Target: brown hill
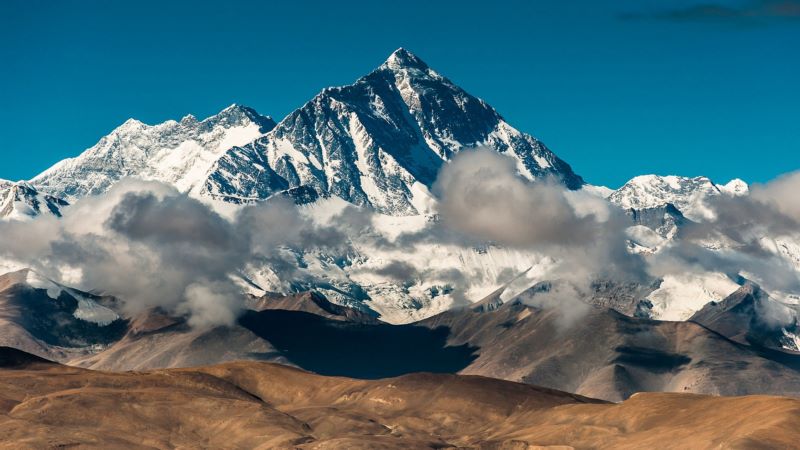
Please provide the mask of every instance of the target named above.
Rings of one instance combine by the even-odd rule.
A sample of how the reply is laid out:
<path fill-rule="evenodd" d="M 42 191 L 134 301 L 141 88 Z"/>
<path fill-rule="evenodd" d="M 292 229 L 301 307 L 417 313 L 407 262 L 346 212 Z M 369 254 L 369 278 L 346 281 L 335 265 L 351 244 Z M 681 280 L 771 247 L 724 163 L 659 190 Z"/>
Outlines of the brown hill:
<path fill-rule="evenodd" d="M 798 305 L 788 305 L 770 300 L 769 295 L 753 283 L 747 283 L 729 296 L 719 302 L 710 302 L 692 316 L 689 320 L 698 323 L 735 341 L 757 347 L 763 347 L 782 350 L 786 350 L 787 338 L 784 333 L 784 329 L 796 333 L 800 330 L 800 325 L 791 310 L 798 309 Z"/>
<path fill-rule="evenodd" d="M 599 307 L 569 323 L 556 310 L 544 310 L 514 302 L 504 304 L 494 297 L 470 309 L 452 310 L 414 324 L 398 326 L 382 323 L 366 313 L 331 303 L 316 292 L 285 297 L 267 296 L 253 300 L 251 306 L 233 327 L 192 328 L 183 320 L 156 310 L 103 326 L 75 318 L 76 295 L 101 303 L 106 299 L 62 287 L 57 295 L 29 281 L 30 273 L 23 271 L 0 276 L 0 345 L 11 346 L 50 359 L 92 369 L 109 370 L 148 370 L 161 368 L 202 366 L 237 360 L 260 360 L 292 365 L 324 375 L 374 379 L 419 372 L 475 374 L 528 383 L 613 401 L 625 399 L 636 392 L 658 391 L 729 395 L 759 394 L 800 396 L 800 356 L 758 345 L 749 338 L 764 327 L 753 325 L 751 311 L 758 305 L 750 293 L 708 308 L 697 322 L 663 322 L 630 317 Z M 740 339 L 737 330 L 748 331 L 748 339 Z"/>
<path fill-rule="evenodd" d="M 108 373 L 44 363 L 32 356 L 23 358 L 20 351 L 0 347 L 0 360 L 12 359 L 37 362 L 0 367 L 0 448 L 297 448 L 304 449 L 365 448 L 437 448 L 531 449 L 549 445 L 565 448 L 795 448 L 800 439 L 800 400 L 765 396 L 724 398 L 682 394 L 639 394 L 621 404 L 613 404 L 543 388 L 476 376 L 416 374 L 381 380 L 362 380 L 320 376 L 285 366 L 256 362 L 238 362 L 192 369 L 175 369 L 146 372 Z"/>
<path fill-rule="evenodd" d="M 31 284 L 30 279 L 39 277 L 35 273 L 27 269 L 0 275 L 0 345 L 9 346 L 52 359 L 65 360 L 90 351 L 95 347 L 101 348 L 120 339 L 125 334 L 127 327 L 126 321 L 117 319 L 105 325 L 101 325 L 74 317 L 79 304 L 79 298 L 92 301 L 98 304 L 110 305 L 116 300 L 110 297 L 102 297 L 72 289 L 62 289 L 53 284 L 54 292 L 48 292 L 48 289 Z"/>
<path fill-rule="evenodd" d="M 665 322 L 628 317 L 609 309 L 593 308 L 576 322 L 565 324 L 557 310 L 544 310 L 521 304 L 505 304 L 484 312 L 467 309 L 450 311 L 414 324 L 398 326 L 372 321 L 369 317 L 348 320 L 352 313 L 330 314 L 328 304 L 322 306 L 300 298 L 296 310 L 270 309 L 246 312 L 235 326 L 193 330 L 183 322 L 154 311 L 133 321 L 125 337 L 102 352 L 69 360 L 70 364 L 101 370 L 146 370 L 158 368 L 199 366 L 238 360 L 262 360 L 292 365 L 324 375 L 372 379 L 418 372 L 474 374 L 533 384 L 613 401 L 623 400 L 636 392 L 657 391 L 731 395 L 762 394 L 800 396 L 800 356 L 738 342 L 698 324 L 689 322 Z M 269 304 L 280 307 L 284 300 Z"/>
<path fill-rule="evenodd" d="M 739 343 L 698 324 L 689 322 L 666 322 L 625 316 L 613 310 L 594 307 L 576 321 L 565 323 L 557 309 L 544 310 L 518 303 L 508 303 L 486 313 L 467 309 L 449 311 L 418 323 L 432 329 L 448 329 L 447 344 L 451 346 L 469 346 L 475 349 L 476 358 L 459 372 L 534 384 L 613 401 L 625 399 L 637 392 L 649 391 L 686 392 L 722 395 L 766 394 L 800 396 L 800 355 Z"/>

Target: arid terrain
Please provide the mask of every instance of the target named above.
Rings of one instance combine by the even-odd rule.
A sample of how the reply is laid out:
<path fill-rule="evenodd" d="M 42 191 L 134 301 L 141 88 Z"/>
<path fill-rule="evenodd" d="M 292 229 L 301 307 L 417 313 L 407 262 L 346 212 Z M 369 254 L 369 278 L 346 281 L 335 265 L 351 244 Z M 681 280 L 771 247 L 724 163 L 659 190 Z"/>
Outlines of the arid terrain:
<path fill-rule="evenodd" d="M 19 272 L 0 276 L 0 344 L 65 364 L 94 370 L 119 371 L 196 367 L 245 360 L 280 363 L 323 375 L 372 380 L 420 372 L 478 375 L 550 388 L 609 401 L 623 401 L 637 392 L 672 392 L 734 396 L 758 394 L 800 397 L 800 354 L 767 347 L 724 332 L 747 328 L 743 325 L 729 326 L 725 324 L 747 323 L 749 315 L 736 309 L 705 312 L 697 321 L 670 322 L 625 316 L 611 309 L 591 306 L 580 324 L 563 325 L 557 310 L 546 310 L 516 302 L 493 305 L 492 309 L 464 308 L 451 310 L 412 324 L 391 326 L 357 310 L 332 303 L 316 292 L 288 296 L 270 295 L 251 299 L 251 306 L 233 326 L 191 327 L 183 318 L 153 309 L 127 319 L 118 319 L 104 327 L 78 319 L 73 314 L 77 300 L 65 290 L 54 300 L 45 289 L 32 287 Z M 112 300 L 96 296 L 97 301 L 113 306 Z M 732 297 L 731 305 L 748 305 Z"/>
<path fill-rule="evenodd" d="M 488 449 L 571 448 L 793 448 L 800 442 L 800 400 L 769 396 L 717 397 L 688 394 L 643 393 L 616 404 L 534 386 L 476 376 L 419 373 L 381 380 L 361 380 L 317 375 L 281 365 L 259 362 L 235 362 L 199 368 L 109 373 L 59 365 L 6 346 L 0 349 L 0 447 L 5 448 L 276 448 L 326 449 L 331 448 L 484 448 Z"/>

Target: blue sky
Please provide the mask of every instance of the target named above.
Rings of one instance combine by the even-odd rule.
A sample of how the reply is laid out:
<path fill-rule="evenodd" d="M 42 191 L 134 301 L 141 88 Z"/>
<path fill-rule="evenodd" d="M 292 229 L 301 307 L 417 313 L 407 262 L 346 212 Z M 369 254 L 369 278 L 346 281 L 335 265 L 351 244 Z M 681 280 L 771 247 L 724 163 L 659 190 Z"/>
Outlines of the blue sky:
<path fill-rule="evenodd" d="M 236 101 L 279 119 L 327 86 L 348 84 L 377 66 L 397 47 L 404 46 L 471 93 L 488 101 L 513 125 L 540 138 L 590 182 L 615 187 L 638 173 L 706 175 L 723 182 L 735 176 L 756 183 L 800 167 L 800 2 L 791 0 L 714 0 L 496 1 L 489 2 L 410 0 L 404 2 L 340 1 L 223 2 L 139 1 L 134 2 L 2 0 L 0 10 L 0 178 L 22 179 L 31 177 L 63 158 L 77 154 L 131 116 L 151 124 L 190 113 L 204 118 Z"/>

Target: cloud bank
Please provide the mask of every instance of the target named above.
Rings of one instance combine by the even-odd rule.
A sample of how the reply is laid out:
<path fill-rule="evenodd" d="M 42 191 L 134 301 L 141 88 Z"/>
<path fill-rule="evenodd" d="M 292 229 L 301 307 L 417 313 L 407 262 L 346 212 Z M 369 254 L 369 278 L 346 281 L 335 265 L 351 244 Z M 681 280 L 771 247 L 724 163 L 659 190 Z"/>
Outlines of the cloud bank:
<path fill-rule="evenodd" d="M 279 246 L 294 246 L 334 248 L 346 238 L 337 229 L 321 228 L 302 216 L 293 204 L 280 198 L 255 206 L 246 207 L 232 220 L 225 219 L 207 205 L 162 183 L 125 180 L 104 195 L 82 199 L 64 211 L 62 220 L 44 216 L 28 222 L 0 222 L 0 255 L 19 261 L 53 278 L 82 289 L 100 291 L 117 296 L 123 301 L 127 313 L 135 314 L 154 306 L 188 316 L 192 325 L 202 326 L 233 323 L 243 306 L 243 295 L 236 278 L 251 261 L 260 258 L 280 263 Z"/>
<path fill-rule="evenodd" d="M 734 280 L 743 276 L 776 289 L 800 293 L 798 269 L 763 243 L 765 238 L 800 234 L 800 171 L 766 184 L 753 186 L 751 196 L 733 198 L 721 195 L 709 204 L 715 217 L 707 222 L 687 225 L 679 238 L 655 255 L 646 257 L 629 251 L 626 230 L 632 223 L 622 210 L 588 192 L 567 190 L 557 180 L 545 179 L 532 183 L 517 174 L 514 160 L 490 150 L 478 149 L 460 152 L 442 169 L 433 188 L 439 214 L 415 231 L 390 236 L 376 225 L 377 213 L 350 205 L 325 220 L 313 219 L 284 197 L 241 208 L 233 217 L 223 217 L 207 204 L 160 183 L 125 179 L 105 195 L 84 198 L 65 210 L 61 220 L 47 215 L 28 222 L 0 222 L 0 255 L 25 264 L 54 279 L 84 290 L 100 291 L 119 297 L 131 316 L 154 306 L 187 316 L 193 326 L 230 325 L 245 306 L 241 278 L 254 267 L 268 267 L 276 277 L 300 289 L 306 286 L 331 286 L 329 279 L 312 279 L 304 270 L 303 253 L 312 251 L 327 258 L 334 270 L 338 262 L 361 258 L 357 247 L 389 250 L 390 259 L 351 268 L 351 275 L 376 276 L 407 289 L 422 279 L 443 282 L 456 305 L 470 304 L 464 293 L 482 275 L 457 268 L 425 268 L 402 258 L 420 245 L 453 246 L 467 251 L 494 246 L 517 250 L 526 255 L 539 255 L 548 262 L 544 281 L 559 281 L 551 291 L 525 296 L 522 300 L 537 307 L 560 310 L 565 323 L 575 323 L 589 309 L 577 299 L 593 293 L 592 283 L 602 279 L 650 286 L 654 278 L 690 272 L 723 272 Z M 506 269 L 487 282 L 498 284 L 510 281 L 521 273 Z M 733 242 L 729 249 L 710 248 L 707 242 Z M 355 298 L 368 298 L 364 293 L 353 292 Z"/>

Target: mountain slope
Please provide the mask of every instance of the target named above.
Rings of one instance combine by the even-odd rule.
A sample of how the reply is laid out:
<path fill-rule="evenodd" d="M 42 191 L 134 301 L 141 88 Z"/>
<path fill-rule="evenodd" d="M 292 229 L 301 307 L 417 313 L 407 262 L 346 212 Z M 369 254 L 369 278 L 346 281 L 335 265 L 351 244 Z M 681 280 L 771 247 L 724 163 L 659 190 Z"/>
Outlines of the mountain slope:
<path fill-rule="evenodd" d="M 148 125 L 131 118 L 77 157 L 62 161 L 31 180 L 32 184 L 51 194 L 71 199 L 105 192 L 115 183 L 126 176 L 157 180 L 172 184 L 182 191 L 193 191 L 204 180 L 210 167 L 218 157 L 231 147 L 244 144 L 262 136 L 274 127 L 275 123 L 271 118 L 260 115 L 251 108 L 237 105 L 232 105 L 219 113 L 200 122 L 190 114 L 179 121 L 172 120 L 156 125 Z"/>
<path fill-rule="evenodd" d="M 155 314 L 133 320 L 128 335 L 101 352 L 68 360 L 72 364 L 99 370 L 136 370 L 203 365 L 239 359 L 272 361 L 289 364 L 324 375 L 373 379 L 419 372 L 474 374 L 528 383 L 614 401 L 623 400 L 640 391 L 660 391 L 726 395 L 772 394 L 800 396 L 800 355 L 738 343 L 693 322 L 664 322 L 628 317 L 609 309 L 593 308 L 572 323 L 566 323 L 558 309 L 544 310 L 513 302 L 478 311 L 467 309 L 452 310 L 413 324 L 397 325 L 366 321 L 351 312 L 330 314 L 331 305 L 319 296 L 312 306 L 303 298 L 294 298 L 306 306 L 298 311 L 287 299 L 272 301 L 275 307 L 289 306 L 292 310 L 268 309 L 247 312 L 235 326 L 193 330 L 179 320 Z"/>
<path fill-rule="evenodd" d="M 725 395 L 743 395 L 759 393 L 770 393 L 782 395 L 800 395 L 800 356 L 777 351 L 756 349 L 732 341 L 695 323 L 683 322 L 664 322 L 628 317 L 612 310 L 593 308 L 573 323 L 566 322 L 558 309 L 544 310 L 518 303 L 508 303 L 491 311 L 452 310 L 417 323 L 433 329 L 444 328 L 449 331 L 448 345 L 476 347 L 477 358 L 459 372 L 530 383 L 613 401 L 625 399 L 636 392 L 649 391 L 685 392 Z"/>
<path fill-rule="evenodd" d="M 424 212 L 427 196 L 441 165 L 463 149 L 484 146 L 517 158 L 519 173 L 530 179 L 550 175 L 557 177 L 572 189 L 581 188 L 583 181 L 569 166 L 534 138 L 513 128 L 492 108 L 483 101 L 469 94 L 430 68 L 417 57 L 406 50 L 398 49 L 379 68 L 348 86 L 326 89 L 283 120 L 266 136 L 246 146 L 230 149 L 215 165 L 203 188 L 203 193 L 230 202 L 242 202 L 263 199 L 285 189 L 306 186 L 322 194 L 337 196 L 357 205 L 369 205 L 382 212 L 394 215 L 411 215 Z"/>
<path fill-rule="evenodd" d="M 50 364 L 12 349 L 0 347 L 0 424 L 5 448 L 33 448 L 94 447 L 105 448 L 277 448 L 322 449 L 336 448 L 429 449 L 454 448 L 517 449 L 551 446 L 556 448 L 792 448 L 800 438 L 800 400 L 765 396 L 730 398 L 672 394 L 640 394 L 622 403 L 612 404 L 549 389 L 475 376 L 418 374 L 373 381 L 321 376 L 275 364 L 240 362 L 200 368 L 123 373 L 98 372 Z"/>
<path fill-rule="evenodd" d="M 758 346 L 800 352 L 800 325 L 797 320 L 799 307 L 795 305 L 785 305 L 773 300 L 755 284 L 747 283 L 738 290 L 719 302 L 710 302 L 692 316 L 689 321 L 698 323 L 735 341 Z"/>
<path fill-rule="evenodd" d="M 68 206 L 68 202 L 60 198 L 54 196 L 41 193 L 34 187 L 26 182 L 12 182 L 4 180 L 0 180 L 0 220 L 5 219 L 29 219 L 44 214 L 49 214 L 57 217 L 61 216 L 63 207 Z"/>
<path fill-rule="evenodd" d="M 67 288 L 51 281 L 30 270 L 21 271 L 0 275 L 0 345 L 10 346 L 53 359 L 64 359 L 88 351 L 94 351 L 121 338 L 127 329 L 125 321 L 110 308 L 114 300 Z"/>

